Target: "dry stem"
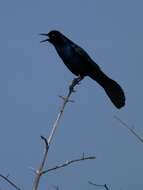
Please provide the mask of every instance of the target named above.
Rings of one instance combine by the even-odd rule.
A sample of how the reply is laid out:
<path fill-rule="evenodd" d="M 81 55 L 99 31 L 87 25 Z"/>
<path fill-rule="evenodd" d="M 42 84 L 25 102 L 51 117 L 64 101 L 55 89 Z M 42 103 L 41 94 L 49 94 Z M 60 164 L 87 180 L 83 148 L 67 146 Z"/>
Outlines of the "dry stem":
<path fill-rule="evenodd" d="M 8 176 L 3 176 L 5 175 L 0 174 L 0 177 L 10 184 L 12 186 L 17 190 L 21 190 L 21 188 L 16 185 L 16 183 L 9 179 Z"/>
<path fill-rule="evenodd" d="M 141 143 L 143 143 L 143 139 L 140 135 L 136 133 L 134 129 L 128 126 L 126 123 L 116 116 L 113 117 L 117 120 L 125 127 L 138 139 Z"/>
<path fill-rule="evenodd" d="M 64 163 L 53 167 L 43 171 L 42 174 L 45 174 L 51 171 L 59 169 L 67 166 L 73 164 L 73 163 L 82 161 L 87 160 L 94 159 L 97 157 L 93 156 L 89 156 L 85 157 L 84 154 L 81 158 L 72 160 L 68 160 L 64 162 Z"/>
<path fill-rule="evenodd" d="M 38 170 L 36 170 L 36 176 L 34 180 L 33 189 L 33 190 L 37 190 L 39 185 L 40 180 L 44 167 L 46 161 L 48 157 L 48 151 L 52 141 L 57 128 L 60 120 L 64 112 L 65 107 L 70 100 L 71 99 L 69 99 L 71 95 L 74 91 L 74 87 L 83 79 L 80 77 L 74 79 L 69 87 L 69 91 L 67 96 L 62 98 L 63 99 L 63 103 L 61 108 L 53 125 L 49 137 L 46 138 L 42 136 L 41 137 L 45 144 L 45 150 L 42 161 L 40 165 Z"/>

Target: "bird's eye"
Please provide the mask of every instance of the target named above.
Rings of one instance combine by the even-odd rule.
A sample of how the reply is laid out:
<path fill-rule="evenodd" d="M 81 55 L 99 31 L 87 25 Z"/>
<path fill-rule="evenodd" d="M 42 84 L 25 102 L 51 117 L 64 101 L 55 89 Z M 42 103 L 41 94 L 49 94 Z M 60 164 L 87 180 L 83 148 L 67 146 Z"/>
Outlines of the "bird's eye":
<path fill-rule="evenodd" d="M 53 39 L 55 36 L 55 34 L 53 32 L 51 36 L 52 36 Z"/>

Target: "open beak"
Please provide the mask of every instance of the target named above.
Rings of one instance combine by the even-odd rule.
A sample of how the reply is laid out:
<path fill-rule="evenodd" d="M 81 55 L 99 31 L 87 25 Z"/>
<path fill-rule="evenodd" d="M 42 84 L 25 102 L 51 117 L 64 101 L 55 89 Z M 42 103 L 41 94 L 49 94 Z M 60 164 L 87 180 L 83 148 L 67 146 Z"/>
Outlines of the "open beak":
<path fill-rule="evenodd" d="M 44 33 L 39 34 L 42 36 L 44 36 L 49 37 L 47 39 L 43 40 L 40 41 L 40 43 L 46 42 L 46 41 L 50 42 L 49 35 Z"/>

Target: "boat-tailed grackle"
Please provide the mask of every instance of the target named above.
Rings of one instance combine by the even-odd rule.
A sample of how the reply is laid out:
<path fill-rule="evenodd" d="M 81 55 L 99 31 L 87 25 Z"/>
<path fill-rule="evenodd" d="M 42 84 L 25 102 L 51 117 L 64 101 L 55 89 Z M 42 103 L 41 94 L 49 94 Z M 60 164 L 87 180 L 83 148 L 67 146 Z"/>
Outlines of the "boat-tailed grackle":
<path fill-rule="evenodd" d="M 55 30 L 51 31 L 47 34 L 44 33 L 40 34 L 47 37 L 49 37 L 44 40 L 40 41 L 42 42 L 46 42 L 47 41 L 54 45 L 55 48 L 59 56 L 60 56 L 64 63 L 72 73 L 78 76 L 82 79 L 86 76 L 88 76 L 94 80 L 100 85 L 101 85 L 114 105 L 119 109 L 125 105 L 125 96 L 123 91 L 121 87 L 118 83 L 107 76 L 95 62 L 90 57 L 84 50 L 64 35 L 60 32 Z"/>

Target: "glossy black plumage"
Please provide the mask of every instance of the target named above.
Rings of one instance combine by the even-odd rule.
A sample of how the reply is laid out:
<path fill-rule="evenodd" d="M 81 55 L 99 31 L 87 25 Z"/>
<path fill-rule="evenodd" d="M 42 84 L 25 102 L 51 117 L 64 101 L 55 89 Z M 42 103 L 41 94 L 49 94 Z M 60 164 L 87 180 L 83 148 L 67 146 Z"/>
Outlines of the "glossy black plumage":
<path fill-rule="evenodd" d="M 123 91 L 119 84 L 115 81 L 109 78 L 100 68 L 90 57 L 84 50 L 69 39 L 60 32 L 58 31 L 52 31 L 47 34 L 40 34 L 49 38 L 45 39 L 40 42 L 44 42 L 48 41 L 53 44 L 59 56 L 60 56 L 64 63 L 72 73 L 83 78 L 86 76 L 88 76 L 94 80 L 103 87 L 103 88 L 114 105 L 119 109 L 125 105 L 125 96 Z"/>

